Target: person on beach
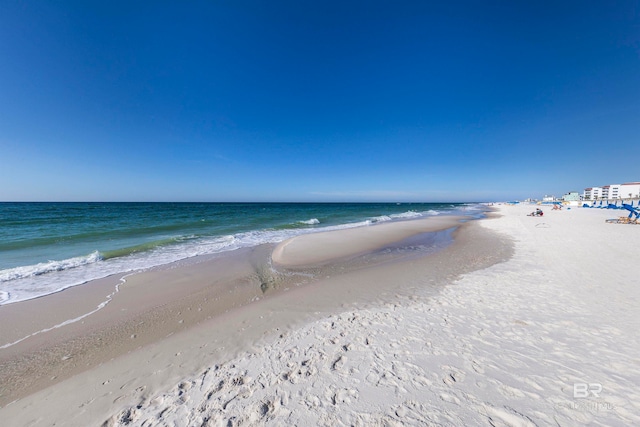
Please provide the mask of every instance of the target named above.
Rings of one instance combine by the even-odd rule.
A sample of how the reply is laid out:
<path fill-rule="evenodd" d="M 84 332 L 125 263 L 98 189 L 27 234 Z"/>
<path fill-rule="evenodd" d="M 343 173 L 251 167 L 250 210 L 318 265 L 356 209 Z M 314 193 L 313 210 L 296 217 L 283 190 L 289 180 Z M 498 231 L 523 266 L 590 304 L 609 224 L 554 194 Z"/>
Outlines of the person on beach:
<path fill-rule="evenodd" d="M 537 208 L 536 211 L 535 211 L 531 213 L 527 215 L 529 216 L 543 216 L 543 211 L 539 208 Z"/>

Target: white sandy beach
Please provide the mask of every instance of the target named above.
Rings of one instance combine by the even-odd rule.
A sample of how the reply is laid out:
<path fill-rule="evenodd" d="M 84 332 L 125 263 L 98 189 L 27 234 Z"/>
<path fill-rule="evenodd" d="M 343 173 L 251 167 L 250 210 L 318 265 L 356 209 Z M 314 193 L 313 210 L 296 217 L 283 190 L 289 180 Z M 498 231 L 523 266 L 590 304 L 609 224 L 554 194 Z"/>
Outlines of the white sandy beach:
<path fill-rule="evenodd" d="M 7 426 L 90 425 L 120 426 L 317 425 L 480 425 L 497 426 L 586 425 L 619 426 L 640 425 L 640 337 L 640 291 L 638 287 L 640 226 L 604 223 L 620 212 L 576 208 L 557 212 L 545 207 L 545 217 L 527 217 L 532 206 L 499 206 L 500 217 L 469 223 L 470 230 L 489 231 L 512 239 L 516 251 L 509 260 L 474 271 L 474 260 L 482 258 L 482 250 L 472 251 L 473 241 L 421 260 L 382 266 L 335 276 L 326 284 L 327 293 L 295 290 L 280 298 L 241 308 L 231 316 L 201 323 L 110 360 L 0 408 L 0 417 Z M 300 252 L 323 255 L 320 260 L 328 262 L 325 237 L 283 244 L 274 255 L 275 264 L 295 266 L 319 259 L 302 257 Z M 230 353 L 216 346 L 220 329 L 245 334 L 245 350 Z M 349 299 L 349 282 L 370 283 L 379 294 L 363 303 Z M 288 311 L 314 310 L 314 320 L 288 322 Z M 348 301 L 337 311 L 328 310 L 319 300 L 334 297 Z M 375 283 L 387 283 L 399 280 L 397 293 L 392 286 L 376 288 Z M 459 276 L 452 267 L 464 262 L 467 272 Z M 332 244 L 340 244 L 341 231 L 331 236 Z M 270 323 L 268 333 L 256 323 Z"/>

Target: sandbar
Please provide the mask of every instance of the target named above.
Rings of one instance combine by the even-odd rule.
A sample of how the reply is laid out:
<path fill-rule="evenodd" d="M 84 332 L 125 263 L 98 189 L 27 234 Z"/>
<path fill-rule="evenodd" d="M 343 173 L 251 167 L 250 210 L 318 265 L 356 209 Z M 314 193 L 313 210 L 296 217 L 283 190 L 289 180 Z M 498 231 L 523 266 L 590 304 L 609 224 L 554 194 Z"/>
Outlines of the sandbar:
<path fill-rule="evenodd" d="M 296 267 L 317 265 L 343 258 L 358 255 L 382 247 L 386 244 L 400 240 L 420 233 L 438 231 L 458 225 L 462 217 L 446 216 L 385 223 L 362 227 L 308 234 L 295 237 L 280 243 L 273 252 L 272 258 L 275 263 L 286 267 Z"/>

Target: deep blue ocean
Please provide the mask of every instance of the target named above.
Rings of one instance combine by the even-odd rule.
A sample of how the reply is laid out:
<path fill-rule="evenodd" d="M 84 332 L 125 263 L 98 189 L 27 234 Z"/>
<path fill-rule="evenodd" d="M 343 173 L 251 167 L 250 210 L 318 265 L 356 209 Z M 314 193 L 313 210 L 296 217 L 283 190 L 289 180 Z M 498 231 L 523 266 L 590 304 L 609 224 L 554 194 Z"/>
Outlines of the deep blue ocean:
<path fill-rule="evenodd" d="M 479 205 L 443 203 L 182 203 L 0 203 L 0 304 L 15 302 L 44 295 L 114 274 L 145 269 L 201 255 L 213 254 L 268 243 L 275 243 L 303 233 L 369 225 L 384 221 L 403 220 L 442 214 L 477 214 L 483 210 Z"/>

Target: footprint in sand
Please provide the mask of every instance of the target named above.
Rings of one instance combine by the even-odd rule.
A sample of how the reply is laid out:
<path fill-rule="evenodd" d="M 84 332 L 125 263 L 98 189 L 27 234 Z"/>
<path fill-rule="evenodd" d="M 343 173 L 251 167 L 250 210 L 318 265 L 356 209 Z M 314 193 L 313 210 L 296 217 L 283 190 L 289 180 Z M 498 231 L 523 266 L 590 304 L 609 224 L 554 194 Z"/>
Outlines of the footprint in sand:
<path fill-rule="evenodd" d="M 347 360 L 346 356 L 344 355 L 339 355 L 334 361 L 332 364 L 331 369 L 333 371 L 341 371 L 345 364 Z"/>
<path fill-rule="evenodd" d="M 504 385 L 502 385 L 498 387 L 498 391 L 504 396 L 511 399 L 518 398 L 523 398 L 527 395 L 520 390 L 503 384 Z"/>
<path fill-rule="evenodd" d="M 477 362 L 475 360 L 471 362 L 471 366 L 472 368 L 476 373 L 483 374 L 485 373 L 485 369 Z"/>
<path fill-rule="evenodd" d="M 308 395 L 305 401 L 306 405 L 310 408 L 316 408 L 320 406 L 321 405 L 321 401 L 319 397 L 314 395 Z"/>
<path fill-rule="evenodd" d="M 445 365 L 440 368 L 447 372 L 446 373 L 443 379 L 444 383 L 450 386 L 452 386 L 456 383 L 464 380 L 466 376 L 464 372 L 454 367 Z"/>
<path fill-rule="evenodd" d="M 440 397 L 440 399 L 448 403 L 452 403 L 458 405 L 461 403 L 460 398 L 459 400 L 456 396 L 446 393 L 441 393 L 439 397 Z"/>
<path fill-rule="evenodd" d="M 334 405 L 349 404 L 352 402 L 352 398 L 357 399 L 357 395 L 358 395 L 356 390 L 346 389 L 341 389 L 336 392 L 331 398 L 331 403 Z"/>
<path fill-rule="evenodd" d="M 485 405 L 483 406 L 489 419 L 490 424 L 497 427 L 499 426 L 510 427 L 536 427 L 536 424 L 524 415 L 510 408 L 498 408 Z"/>

